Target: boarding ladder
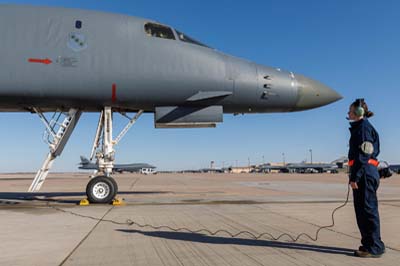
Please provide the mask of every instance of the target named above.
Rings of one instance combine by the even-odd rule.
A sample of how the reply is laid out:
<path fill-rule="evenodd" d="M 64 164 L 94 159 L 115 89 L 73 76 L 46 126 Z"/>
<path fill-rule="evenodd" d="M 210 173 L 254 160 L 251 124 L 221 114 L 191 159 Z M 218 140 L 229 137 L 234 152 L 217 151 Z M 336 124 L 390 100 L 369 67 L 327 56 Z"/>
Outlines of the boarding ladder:
<path fill-rule="evenodd" d="M 50 150 L 42 166 L 38 171 L 28 191 L 33 192 L 39 191 L 47 176 L 55 160 L 62 152 L 76 125 L 80 117 L 82 112 L 78 109 L 71 108 L 68 112 L 55 112 L 49 121 L 45 116 L 41 110 L 37 108 L 33 108 L 45 125 L 46 127 L 43 138 L 48 145 Z"/>

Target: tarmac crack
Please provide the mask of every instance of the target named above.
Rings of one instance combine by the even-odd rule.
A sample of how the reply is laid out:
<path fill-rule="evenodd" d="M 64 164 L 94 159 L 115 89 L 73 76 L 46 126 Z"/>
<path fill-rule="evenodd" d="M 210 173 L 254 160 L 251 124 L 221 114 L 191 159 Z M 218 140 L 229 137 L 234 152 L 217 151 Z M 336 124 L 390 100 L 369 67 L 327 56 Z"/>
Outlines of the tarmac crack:
<path fill-rule="evenodd" d="M 166 249 L 170 252 L 170 254 L 177 260 L 175 261 L 179 263 L 179 265 L 184 266 L 184 264 L 180 258 L 179 257 L 174 250 L 175 249 L 171 247 L 167 244 L 165 244 Z M 163 263 L 165 266 L 164 262 Z M 153 242 L 152 243 L 153 245 Z"/>
<path fill-rule="evenodd" d="M 379 202 L 383 205 L 395 207 L 400 207 L 400 205 L 391 204 L 384 202 Z"/>
<path fill-rule="evenodd" d="M 141 177 L 137 178 L 136 178 L 132 183 L 129 189 L 129 191 L 132 191 L 133 188 L 139 180 L 140 178 Z"/>
<path fill-rule="evenodd" d="M 256 259 L 249 255 L 245 252 L 239 249 L 238 247 L 234 246 L 233 245 L 233 249 L 240 253 L 242 255 L 254 262 L 256 264 L 261 266 L 265 266 L 266 265 Z"/>
<path fill-rule="evenodd" d="M 115 206 L 113 206 L 109 208 L 105 213 L 97 222 L 92 228 L 82 239 L 74 248 L 64 259 L 59 265 L 60 266 L 64 265 L 73 254 L 84 242 L 91 234 L 103 220 L 111 211 L 114 207 Z"/>

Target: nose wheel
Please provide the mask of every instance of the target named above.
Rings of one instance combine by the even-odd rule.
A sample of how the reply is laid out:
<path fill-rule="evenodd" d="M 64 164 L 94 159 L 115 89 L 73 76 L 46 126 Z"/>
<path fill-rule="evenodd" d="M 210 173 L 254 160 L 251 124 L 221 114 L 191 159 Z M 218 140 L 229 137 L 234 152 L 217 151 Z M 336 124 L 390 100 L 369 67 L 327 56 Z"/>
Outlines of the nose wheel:
<path fill-rule="evenodd" d="M 115 181 L 112 177 L 102 176 L 98 176 L 92 179 L 91 179 L 86 188 L 86 192 L 89 202 L 94 203 L 111 203 L 112 201 L 115 197 L 118 191 L 118 187 L 116 182 Z"/>

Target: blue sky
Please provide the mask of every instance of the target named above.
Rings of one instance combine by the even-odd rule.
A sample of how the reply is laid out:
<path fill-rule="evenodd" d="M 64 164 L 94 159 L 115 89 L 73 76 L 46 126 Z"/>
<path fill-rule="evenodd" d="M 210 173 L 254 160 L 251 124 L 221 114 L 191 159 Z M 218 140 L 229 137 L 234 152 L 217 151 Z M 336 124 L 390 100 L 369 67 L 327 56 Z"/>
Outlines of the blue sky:
<path fill-rule="evenodd" d="M 364 97 L 375 115 L 371 120 L 381 136 L 381 159 L 400 164 L 399 138 L 400 130 L 398 123 L 400 91 L 399 86 L 400 68 L 399 1 L 316 1 L 307 0 L 251 1 L 125 1 L 120 0 L 106 1 L 81 0 L 55 1 L 26 1 L 0 1 L 0 2 L 82 8 L 120 13 L 149 18 L 171 25 L 221 51 L 266 65 L 277 67 L 312 77 L 332 87 L 344 96 L 344 100 L 325 107 L 304 112 L 284 114 L 268 114 L 237 116 L 224 115 L 224 122 L 215 129 L 154 129 L 152 115 L 145 114 L 117 147 L 117 162 L 148 162 L 156 165 L 161 169 L 178 169 L 207 167 L 212 159 L 217 165 L 246 164 L 249 158 L 252 163 L 261 163 L 264 155 L 265 161 L 281 161 L 283 152 L 287 161 L 295 162 L 310 158 L 308 150 L 312 148 L 314 161 L 330 161 L 347 154 L 348 132 L 348 123 L 345 119 L 349 104 L 357 97 Z M 49 148 L 40 140 L 44 127 L 36 116 L 29 114 L 13 114 L 1 113 L 0 144 L 2 148 L 0 155 L 0 172 L 35 171 L 39 168 Z M 84 114 L 64 152 L 54 165 L 54 171 L 75 171 L 81 155 L 89 154 L 98 118 L 98 114 Z M 116 126 L 122 128 L 124 120 L 116 118 Z"/>

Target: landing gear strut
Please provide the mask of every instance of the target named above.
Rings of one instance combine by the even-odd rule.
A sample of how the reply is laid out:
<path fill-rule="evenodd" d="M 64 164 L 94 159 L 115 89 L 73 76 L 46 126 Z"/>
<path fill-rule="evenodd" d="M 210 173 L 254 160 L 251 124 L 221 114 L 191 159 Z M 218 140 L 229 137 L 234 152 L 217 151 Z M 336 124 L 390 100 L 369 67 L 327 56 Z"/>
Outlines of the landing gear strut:
<path fill-rule="evenodd" d="M 91 153 L 90 160 L 96 157 L 98 167 L 97 176 L 92 178 L 87 185 L 86 192 L 88 199 L 91 203 L 110 203 L 115 197 L 118 191 L 118 186 L 115 180 L 111 176 L 113 172 L 115 156 L 114 148 L 138 119 L 144 111 L 140 109 L 133 118 L 128 117 L 125 113 L 120 113 L 130 120 L 114 141 L 112 137 L 112 128 L 113 112 L 111 107 L 104 107 L 101 113 Z M 28 191 L 31 192 L 39 191 L 46 178 L 51 167 L 54 161 L 62 152 L 78 121 L 81 115 L 82 111 L 78 109 L 71 108 L 68 112 L 55 112 L 50 121 L 45 116 L 39 108 L 33 108 L 33 111 L 37 113 L 45 125 L 46 129 L 44 138 L 50 149 L 49 153 L 33 181 Z"/>
<path fill-rule="evenodd" d="M 141 115 L 143 110 L 138 111 L 132 119 L 125 114 L 121 114 L 129 119 L 128 123 L 115 140 L 112 137 L 112 127 L 113 113 L 111 107 L 105 107 L 101 113 L 91 153 L 90 160 L 96 157 L 98 168 L 97 176 L 91 179 L 86 188 L 86 192 L 88 199 L 91 203 L 109 203 L 114 199 L 118 192 L 118 185 L 112 177 L 113 169 L 114 168 L 115 154 L 114 146 L 118 144 L 119 142 Z"/>

